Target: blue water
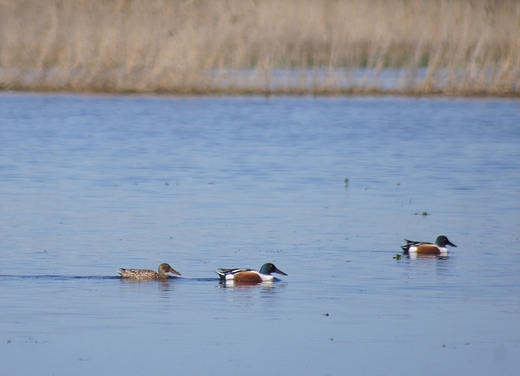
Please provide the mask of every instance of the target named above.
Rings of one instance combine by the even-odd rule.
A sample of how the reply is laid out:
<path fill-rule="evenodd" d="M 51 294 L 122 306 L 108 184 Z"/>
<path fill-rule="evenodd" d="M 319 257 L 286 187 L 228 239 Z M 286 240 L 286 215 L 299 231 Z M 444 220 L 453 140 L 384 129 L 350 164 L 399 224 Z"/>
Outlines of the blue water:
<path fill-rule="evenodd" d="M 366 97 L 340 98 L 198 98 L 52 95 L 3 93 L 0 102 L 0 374 L 68 375 L 165 373 L 193 375 L 246 372 L 253 375 L 439 375 L 517 375 L 520 365 L 520 102 L 516 100 Z M 220 285 L 214 270 L 219 267 L 258 267 L 270 261 L 289 275 L 269 285 L 227 287 Z M 458 246 L 450 249 L 448 258 L 394 259 L 404 238 L 431 241 L 442 233 Z M 169 262 L 183 277 L 160 282 L 127 282 L 116 277 L 119 267 L 156 269 L 161 262 Z"/>

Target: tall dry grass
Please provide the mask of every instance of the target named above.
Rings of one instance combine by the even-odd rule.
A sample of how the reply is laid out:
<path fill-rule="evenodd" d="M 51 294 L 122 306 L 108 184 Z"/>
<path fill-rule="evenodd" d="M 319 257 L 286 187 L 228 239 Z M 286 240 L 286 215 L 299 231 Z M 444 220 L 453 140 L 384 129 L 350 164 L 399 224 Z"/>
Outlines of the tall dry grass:
<path fill-rule="evenodd" d="M 16 90 L 52 90 L 114 92 L 237 93 L 325 93 L 380 92 L 413 94 L 430 93 L 465 95 L 520 95 L 520 1 L 508 0 L 150 0 L 0 0 L 0 88 Z"/>

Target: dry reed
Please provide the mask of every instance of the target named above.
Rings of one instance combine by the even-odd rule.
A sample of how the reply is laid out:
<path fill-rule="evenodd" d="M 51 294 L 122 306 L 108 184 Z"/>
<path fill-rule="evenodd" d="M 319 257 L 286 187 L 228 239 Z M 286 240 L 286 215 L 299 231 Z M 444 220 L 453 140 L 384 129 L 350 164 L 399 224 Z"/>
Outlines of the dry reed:
<path fill-rule="evenodd" d="M 26 90 L 100 92 L 226 93 L 233 94 L 258 93 L 309 94 L 384 93 L 464 95 L 520 95 L 520 1 L 509 0 L 238 0 L 0 0 L 0 88 L 6 90 Z"/>

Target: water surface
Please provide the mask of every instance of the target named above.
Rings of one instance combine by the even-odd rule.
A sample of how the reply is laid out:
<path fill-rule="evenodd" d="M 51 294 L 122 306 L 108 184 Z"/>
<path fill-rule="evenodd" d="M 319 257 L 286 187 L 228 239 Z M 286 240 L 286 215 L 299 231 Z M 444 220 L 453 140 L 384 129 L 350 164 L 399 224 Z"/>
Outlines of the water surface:
<path fill-rule="evenodd" d="M 386 98 L 195 98 L 10 94 L 0 95 L 0 373 L 5 374 L 92 374 L 161 372 L 197 375 L 246 370 L 249 374 L 302 375 L 386 374 L 515 375 L 520 367 L 520 168 L 520 102 L 511 100 Z M 213 270 L 219 267 L 259 267 L 270 261 L 289 275 L 270 285 L 228 288 L 220 285 Z M 394 259 L 404 238 L 431 241 L 443 233 L 459 247 L 450 249 L 449 258 Z M 117 267 L 157 268 L 160 262 L 169 262 L 183 277 L 164 282 L 131 283 L 117 278 Z"/>

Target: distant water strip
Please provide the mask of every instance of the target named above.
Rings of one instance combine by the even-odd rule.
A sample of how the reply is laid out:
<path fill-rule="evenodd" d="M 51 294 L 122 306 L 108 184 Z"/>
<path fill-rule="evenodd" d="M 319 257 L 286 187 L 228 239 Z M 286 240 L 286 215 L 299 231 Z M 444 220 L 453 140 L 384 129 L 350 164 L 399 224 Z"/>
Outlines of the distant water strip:
<path fill-rule="evenodd" d="M 53 275 L 0 275 L 0 280 L 18 280 L 16 279 L 27 280 L 33 279 L 40 280 L 76 280 L 80 279 L 93 280 L 122 280 L 121 276 L 75 276 Z M 167 280 L 172 281 L 181 281 L 214 282 L 219 281 L 219 278 L 193 278 L 175 277 L 171 277 Z M 126 280 L 132 280 L 130 279 L 123 279 Z"/>

